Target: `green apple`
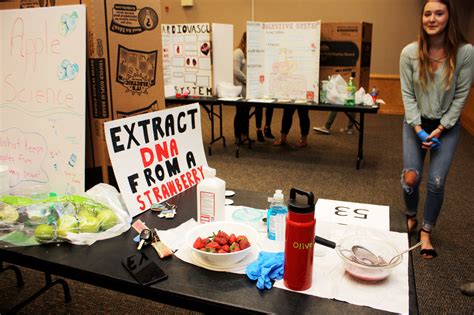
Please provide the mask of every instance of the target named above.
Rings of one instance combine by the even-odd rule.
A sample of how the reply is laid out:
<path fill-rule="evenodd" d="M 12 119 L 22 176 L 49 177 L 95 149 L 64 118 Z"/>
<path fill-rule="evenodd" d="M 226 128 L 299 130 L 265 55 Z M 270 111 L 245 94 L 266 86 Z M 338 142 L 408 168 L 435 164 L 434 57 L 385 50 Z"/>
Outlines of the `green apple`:
<path fill-rule="evenodd" d="M 2 221 L 7 224 L 11 224 L 15 222 L 19 218 L 19 214 L 14 207 L 10 206 L 11 205 L 4 204 L 3 207 L 4 208 L 0 210 L 0 221 Z"/>
<path fill-rule="evenodd" d="M 78 222 L 75 216 L 67 214 L 64 214 L 58 219 L 57 224 L 57 233 L 58 237 L 62 238 L 66 238 L 68 232 L 73 233 L 78 233 Z"/>
<path fill-rule="evenodd" d="M 100 227 L 100 223 L 98 219 L 94 216 L 90 215 L 78 215 L 79 223 L 79 231 L 82 233 L 96 233 L 98 232 Z"/>
<path fill-rule="evenodd" d="M 95 217 L 96 215 L 96 214 L 93 210 L 87 209 L 83 209 L 81 210 L 77 213 L 78 218 L 79 217 L 84 216 L 90 216 Z"/>
<path fill-rule="evenodd" d="M 103 209 L 98 212 L 97 217 L 97 218 L 100 223 L 101 229 L 103 230 L 107 230 L 114 226 L 118 223 L 118 219 L 117 217 L 113 211 L 109 209 Z"/>
<path fill-rule="evenodd" d="M 39 224 L 35 229 L 35 237 L 40 241 L 48 241 L 53 239 L 54 237 L 54 227 L 50 225 L 46 224 Z"/>

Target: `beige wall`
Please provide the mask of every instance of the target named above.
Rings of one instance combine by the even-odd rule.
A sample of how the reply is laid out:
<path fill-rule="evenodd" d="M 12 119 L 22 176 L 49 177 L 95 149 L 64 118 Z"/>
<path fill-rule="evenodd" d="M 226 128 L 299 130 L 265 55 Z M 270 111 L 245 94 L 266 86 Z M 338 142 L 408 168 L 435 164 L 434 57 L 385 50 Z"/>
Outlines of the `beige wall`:
<path fill-rule="evenodd" d="M 371 68 L 371 73 L 380 74 L 398 74 L 399 54 L 403 47 L 410 42 L 416 39 L 423 0 L 194 0 L 194 7 L 182 8 L 180 0 L 162 0 L 163 10 L 163 23 L 176 23 L 211 22 L 234 24 L 234 41 L 236 45 L 245 28 L 246 21 L 251 21 L 253 16 L 255 21 L 304 21 L 319 20 L 323 22 L 348 21 L 364 21 L 373 23 L 373 36 Z M 456 0 L 460 14 L 460 20 L 470 41 L 474 42 L 474 16 L 472 0 Z M 167 6 L 169 11 L 165 12 Z"/>

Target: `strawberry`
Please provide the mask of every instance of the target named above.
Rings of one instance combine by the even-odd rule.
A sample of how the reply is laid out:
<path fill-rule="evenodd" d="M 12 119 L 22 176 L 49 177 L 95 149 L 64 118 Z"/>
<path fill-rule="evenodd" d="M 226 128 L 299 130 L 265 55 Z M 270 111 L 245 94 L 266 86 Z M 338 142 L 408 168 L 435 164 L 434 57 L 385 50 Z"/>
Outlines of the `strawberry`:
<path fill-rule="evenodd" d="M 245 238 L 243 239 L 241 239 L 238 243 L 241 250 L 245 249 L 246 248 L 250 247 L 250 245 L 249 241 Z"/>
<path fill-rule="evenodd" d="M 193 247 L 197 249 L 201 249 L 201 248 L 205 247 L 205 243 L 201 237 L 198 237 L 195 241 L 193 245 Z"/>
<path fill-rule="evenodd" d="M 229 235 L 223 231 L 221 230 L 219 230 L 216 236 L 217 237 L 225 239 L 226 243 L 229 239 Z"/>
<path fill-rule="evenodd" d="M 244 235 L 241 235 L 237 236 L 237 242 L 239 242 L 244 239 L 248 241 L 247 237 Z"/>
<path fill-rule="evenodd" d="M 237 236 L 236 238 L 235 234 L 232 233 L 229 238 L 228 243 L 230 245 L 236 242 L 237 240 Z"/>
<path fill-rule="evenodd" d="M 220 245 L 223 246 L 221 245 L 225 245 L 227 244 L 227 240 L 224 238 L 216 236 L 215 238 L 214 236 L 214 242 L 216 242 Z"/>
<path fill-rule="evenodd" d="M 221 248 L 222 249 L 217 250 L 217 253 L 227 253 L 227 251 L 226 251 Z"/>
<path fill-rule="evenodd" d="M 227 253 L 231 252 L 230 251 L 230 249 L 229 245 L 224 245 L 222 246 L 221 247 L 222 251 L 223 250 Z"/>
<path fill-rule="evenodd" d="M 205 245 L 206 248 L 214 249 L 216 250 L 220 249 L 220 245 L 216 242 L 214 241 L 212 241 Z"/>
<path fill-rule="evenodd" d="M 236 242 L 232 244 L 229 249 L 230 249 L 230 252 L 234 252 L 239 251 L 241 250 L 239 244 Z"/>

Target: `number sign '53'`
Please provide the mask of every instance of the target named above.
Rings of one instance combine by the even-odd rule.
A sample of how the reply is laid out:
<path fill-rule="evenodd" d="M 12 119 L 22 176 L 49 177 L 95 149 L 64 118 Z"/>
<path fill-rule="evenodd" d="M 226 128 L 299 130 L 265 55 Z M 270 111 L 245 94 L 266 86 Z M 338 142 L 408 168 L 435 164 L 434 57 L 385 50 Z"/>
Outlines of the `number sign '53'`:
<path fill-rule="evenodd" d="M 389 207 L 380 205 L 366 204 L 324 199 L 319 199 L 315 207 L 315 216 L 318 221 L 331 222 L 350 225 L 355 225 L 386 230 L 390 229 Z"/>

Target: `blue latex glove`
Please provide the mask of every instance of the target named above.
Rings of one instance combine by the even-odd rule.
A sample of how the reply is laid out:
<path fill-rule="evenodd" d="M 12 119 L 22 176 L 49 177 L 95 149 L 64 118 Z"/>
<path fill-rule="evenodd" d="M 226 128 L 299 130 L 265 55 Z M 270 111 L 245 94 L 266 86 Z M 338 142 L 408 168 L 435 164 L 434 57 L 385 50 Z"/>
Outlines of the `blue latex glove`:
<path fill-rule="evenodd" d="M 431 148 L 436 150 L 441 144 L 440 140 L 436 137 L 434 137 L 429 140 L 427 140 L 427 137 L 430 135 L 423 129 L 421 129 L 417 134 L 417 135 L 422 142 L 433 142 L 433 144 L 431 147 Z"/>
<path fill-rule="evenodd" d="M 248 277 L 252 280 L 258 280 L 256 285 L 260 290 L 267 289 L 271 289 L 273 284 L 273 280 L 279 280 L 283 278 L 284 266 L 284 253 L 282 252 L 277 253 L 265 252 L 260 252 L 258 259 L 254 262 L 247 266 L 246 271 Z"/>

